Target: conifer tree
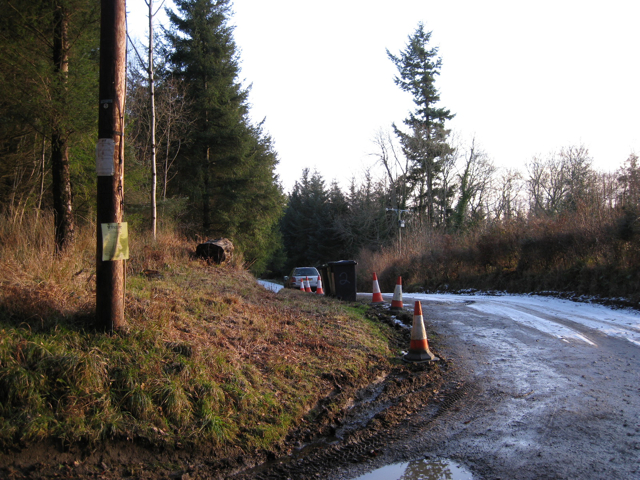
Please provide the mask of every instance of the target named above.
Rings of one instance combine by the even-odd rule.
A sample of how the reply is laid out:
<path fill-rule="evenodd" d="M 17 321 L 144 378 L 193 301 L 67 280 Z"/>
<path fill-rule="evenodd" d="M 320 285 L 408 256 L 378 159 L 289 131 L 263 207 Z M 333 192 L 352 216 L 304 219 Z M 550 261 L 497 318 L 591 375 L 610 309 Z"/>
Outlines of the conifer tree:
<path fill-rule="evenodd" d="M 289 261 L 289 267 L 310 265 L 314 266 L 331 261 L 355 258 L 362 248 L 377 249 L 390 241 L 396 224 L 388 215 L 385 208 L 389 201 L 389 197 L 380 184 L 375 184 L 368 173 L 360 186 L 353 181 L 348 195 L 344 194 L 335 181 L 328 190 L 319 172 L 310 173 L 309 169 L 304 169 L 301 179 L 295 183 L 281 224 L 284 245 Z"/>
<path fill-rule="evenodd" d="M 310 173 L 309 169 L 304 169 L 300 181 L 296 182 L 289 197 L 288 205 L 281 223 L 281 229 L 285 248 L 289 262 L 289 267 L 302 266 L 313 266 L 331 260 L 323 255 L 324 241 L 327 237 L 328 221 L 328 196 L 323 179 L 318 172 Z"/>
<path fill-rule="evenodd" d="M 56 248 L 62 250 L 73 241 L 75 224 L 73 198 L 84 197 L 84 205 L 91 205 L 95 192 L 87 196 L 88 174 L 95 164 L 95 141 L 90 138 L 95 135 L 98 58 L 96 53 L 99 40 L 99 2 L 95 0 L 55 0 L 47 3 L 37 0 L 4 0 L 2 4 L 2 15 L 0 19 L 0 91 L 4 92 L 0 105 L 0 177 L 12 177 L 8 200 L 0 187 L 0 201 L 10 213 L 30 207 L 54 207 Z M 47 166 L 51 168 L 51 195 L 45 195 Z"/>
<path fill-rule="evenodd" d="M 239 82 L 239 59 L 229 20 L 231 13 L 231 0 L 175 0 L 177 12 L 168 12 L 172 27 L 167 36 L 171 48 L 169 69 L 174 76 L 184 81 L 192 105 L 193 125 L 188 143 L 182 148 L 178 160 L 173 194 L 188 196 L 199 215 L 200 232 L 206 235 L 227 236 L 240 243 L 249 263 L 261 266 L 277 242 L 277 231 L 273 228 L 281 215 L 284 199 L 274 172 L 278 160 L 270 137 L 264 133 L 261 125 L 252 125 L 248 119 L 247 91 Z"/>
<path fill-rule="evenodd" d="M 437 47 L 429 47 L 432 32 L 425 31 L 423 23 L 419 23 L 413 35 L 410 36 L 406 48 L 397 56 L 387 51 L 388 56 L 397 68 L 399 75 L 393 80 L 402 90 L 412 95 L 416 108 L 404 122 L 410 132 L 404 132 L 395 125 L 393 126 L 403 148 L 403 152 L 411 162 L 411 169 L 409 176 L 417 192 L 416 197 L 418 211 L 425 214 L 429 224 L 433 226 L 436 219 L 435 209 L 438 197 L 449 193 L 438 191 L 438 176 L 441 170 L 443 159 L 452 151 L 447 142 L 449 132 L 445 127 L 445 121 L 452 119 L 454 115 L 447 109 L 437 106 L 440 96 L 435 84 L 435 77 L 439 75 L 442 64 Z"/>
<path fill-rule="evenodd" d="M 169 12 L 169 18 L 173 26 L 168 38 L 173 49 L 170 58 L 174 75 L 185 80 L 190 98 L 198 99 L 193 108 L 197 120 L 192 133 L 192 141 L 183 151 L 178 181 L 183 192 L 188 193 L 193 202 L 199 202 L 202 228 L 205 234 L 220 228 L 210 210 L 220 194 L 221 179 L 228 177 L 237 158 L 237 146 L 242 144 L 245 132 L 243 118 L 247 112 L 246 103 L 247 94 L 236 81 L 239 69 L 231 29 L 228 25 L 230 2 L 226 0 L 179 0 L 175 2 L 179 13 Z"/>

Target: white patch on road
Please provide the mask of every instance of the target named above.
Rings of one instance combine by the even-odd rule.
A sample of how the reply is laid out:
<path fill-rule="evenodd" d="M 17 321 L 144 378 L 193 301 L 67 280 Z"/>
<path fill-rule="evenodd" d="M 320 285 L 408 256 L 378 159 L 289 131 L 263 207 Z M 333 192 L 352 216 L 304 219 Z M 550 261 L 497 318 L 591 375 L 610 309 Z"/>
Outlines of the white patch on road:
<path fill-rule="evenodd" d="M 570 322 L 578 324 L 607 336 L 622 338 L 640 347 L 640 313 L 629 309 L 613 309 L 606 306 L 575 302 L 568 300 L 530 295 L 487 295 L 475 294 L 467 295 L 445 294 L 406 294 L 407 297 L 425 302 L 446 303 L 466 303 L 469 307 L 479 312 L 506 317 L 519 323 L 546 333 L 566 341 L 577 340 L 595 346 L 596 344 L 584 334 L 565 324 Z M 382 294 L 388 296 L 393 294 Z"/>
<path fill-rule="evenodd" d="M 561 324 L 556 323 L 543 318 L 537 315 L 530 314 L 508 306 L 503 305 L 498 302 L 478 302 L 473 304 L 469 305 L 470 308 L 485 313 L 497 316 L 507 317 L 519 323 L 564 340 L 574 339 L 582 341 L 596 347 L 596 344 L 588 339 L 578 332 Z"/>
<path fill-rule="evenodd" d="M 278 293 L 283 287 L 284 289 L 283 285 L 278 284 L 258 279 L 257 282 L 265 288 L 272 291 Z"/>

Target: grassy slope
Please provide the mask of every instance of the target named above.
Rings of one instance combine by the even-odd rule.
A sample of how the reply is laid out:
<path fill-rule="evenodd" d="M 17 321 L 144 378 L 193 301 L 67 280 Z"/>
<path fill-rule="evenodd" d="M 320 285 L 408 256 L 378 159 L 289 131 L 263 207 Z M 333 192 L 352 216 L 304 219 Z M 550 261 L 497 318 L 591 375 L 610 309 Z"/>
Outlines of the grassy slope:
<path fill-rule="evenodd" d="M 398 255 L 396 247 L 373 253 L 364 251 L 359 259 L 360 288 L 370 285 L 371 272 L 376 271 L 383 291 L 392 291 L 398 276 L 402 276 L 406 291 L 430 291 L 475 288 L 483 290 L 503 290 L 516 293 L 543 292 L 550 291 L 617 299 L 620 303 L 640 309 L 640 227 L 636 211 L 610 210 L 607 215 L 589 215 L 585 213 L 555 218 L 542 218 L 521 219 L 500 223 L 465 234 L 455 235 L 424 231 L 405 235 L 403 242 L 403 255 Z"/>
<path fill-rule="evenodd" d="M 331 393 L 335 377 L 345 382 L 364 383 L 387 367 L 393 354 L 389 347 L 392 330 L 364 319 L 361 310 L 294 290 L 275 294 L 260 287 L 249 273 L 235 266 L 209 266 L 188 256 L 196 246 L 168 235 L 155 244 L 132 240 L 132 257 L 128 263 L 126 303 L 127 332 L 111 336 L 93 330 L 94 280 L 93 239 L 89 236 L 79 238 L 75 249 L 61 258 L 52 257 L 49 235 L 37 224 L 18 232 L 0 229 L 0 446 L 5 448 L 54 439 L 63 443 L 86 442 L 96 444 L 112 439 L 141 440 L 150 445 L 205 445 L 222 456 L 277 446 L 292 428 L 314 417 L 317 403 Z"/>

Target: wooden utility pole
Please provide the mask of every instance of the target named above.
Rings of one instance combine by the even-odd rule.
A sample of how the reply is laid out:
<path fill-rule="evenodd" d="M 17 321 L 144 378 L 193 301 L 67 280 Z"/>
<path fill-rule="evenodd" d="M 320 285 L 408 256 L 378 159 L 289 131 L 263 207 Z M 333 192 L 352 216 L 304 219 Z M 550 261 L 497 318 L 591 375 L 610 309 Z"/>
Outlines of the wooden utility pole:
<path fill-rule="evenodd" d="M 398 236 L 399 254 L 402 254 L 402 229 L 405 227 L 405 223 L 402 219 L 402 213 L 410 213 L 410 210 L 405 210 L 397 208 L 386 208 L 386 211 L 393 211 L 397 213 L 398 217 Z"/>
<path fill-rule="evenodd" d="M 98 326 L 109 332 L 125 329 L 124 311 L 124 261 L 104 250 L 105 241 L 109 241 L 108 231 L 121 231 L 124 195 L 124 121 L 126 46 L 126 0 L 101 0 L 100 78 L 99 87 L 99 116 L 97 158 L 97 226 L 96 291 L 96 315 Z"/>

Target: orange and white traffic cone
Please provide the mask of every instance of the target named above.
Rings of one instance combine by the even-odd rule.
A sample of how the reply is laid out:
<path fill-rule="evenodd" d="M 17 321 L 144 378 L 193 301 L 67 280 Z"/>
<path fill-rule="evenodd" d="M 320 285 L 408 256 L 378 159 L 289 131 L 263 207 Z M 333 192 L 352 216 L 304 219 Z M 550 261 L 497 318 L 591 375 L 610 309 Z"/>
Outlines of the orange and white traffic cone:
<path fill-rule="evenodd" d="M 391 304 L 391 310 L 397 311 L 399 310 L 403 310 L 404 307 L 402 299 L 402 280 L 399 275 L 397 282 L 394 292 L 393 298 Z"/>
<path fill-rule="evenodd" d="M 306 277 L 305 288 L 305 292 L 312 292 L 309 281 L 308 277 Z"/>
<path fill-rule="evenodd" d="M 324 295 L 324 291 L 323 290 L 321 276 L 318 276 L 316 294 L 320 295 Z"/>
<path fill-rule="evenodd" d="M 414 315 L 413 324 L 411 332 L 411 336 L 409 352 L 401 358 L 406 362 L 421 363 L 438 360 L 438 359 L 429 349 L 423 318 L 421 303 L 416 300 L 414 308 Z"/>
<path fill-rule="evenodd" d="M 372 303 L 376 304 L 379 303 L 384 303 L 380 289 L 378 279 L 376 274 L 374 271 L 373 276 L 373 290 Z"/>
<path fill-rule="evenodd" d="M 304 280 L 301 279 L 300 282 L 300 291 L 305 291 L 305 284 Z"/>

